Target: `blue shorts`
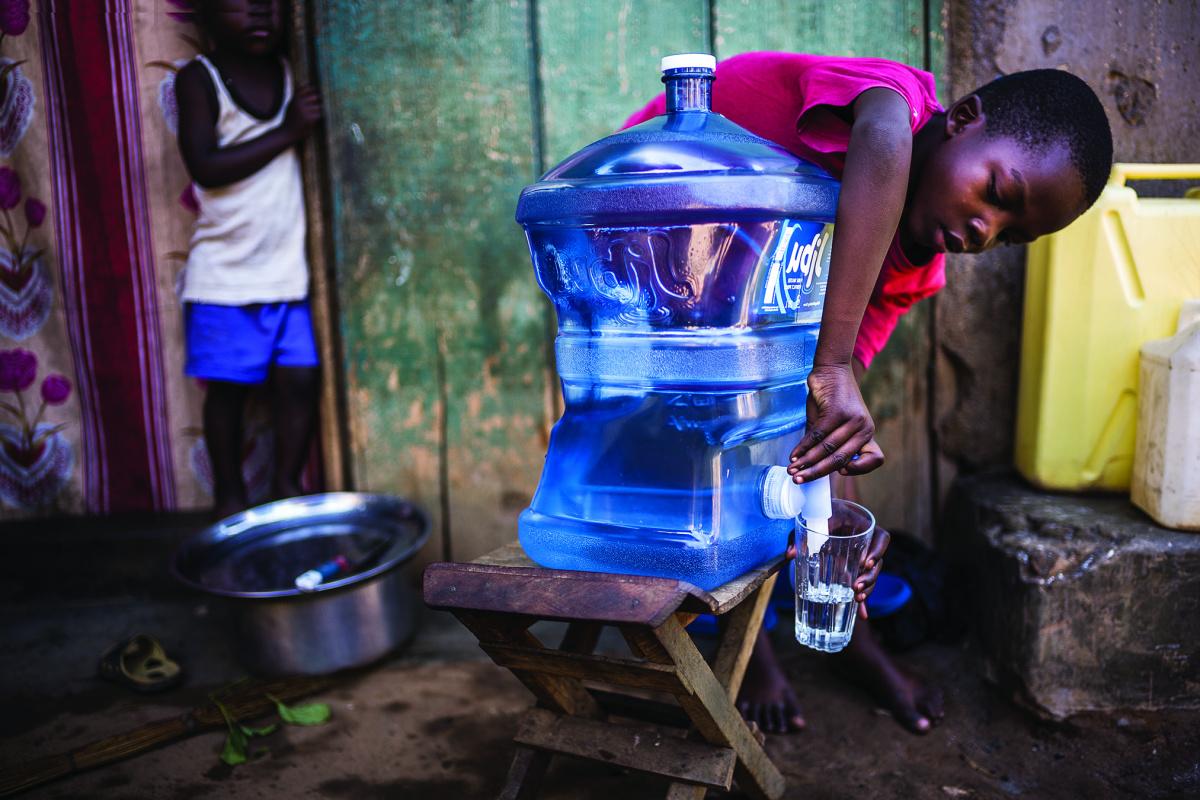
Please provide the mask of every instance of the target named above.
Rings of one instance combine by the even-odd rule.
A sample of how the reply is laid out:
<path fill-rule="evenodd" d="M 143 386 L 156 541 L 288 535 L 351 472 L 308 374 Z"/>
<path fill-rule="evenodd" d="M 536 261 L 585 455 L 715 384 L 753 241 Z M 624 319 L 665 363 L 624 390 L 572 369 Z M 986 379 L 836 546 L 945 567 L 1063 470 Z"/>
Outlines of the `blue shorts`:
<path fill-rule="evenodd" d="M 193 302 L 185 303 L 186 361 L 185 374 L 207 380 L 252 384 L 265 383 L 272 365 L 287 367 L 316 367 L 319 363 L 312 328 L 308 300 L 301 301 L 232 306 Z"/>

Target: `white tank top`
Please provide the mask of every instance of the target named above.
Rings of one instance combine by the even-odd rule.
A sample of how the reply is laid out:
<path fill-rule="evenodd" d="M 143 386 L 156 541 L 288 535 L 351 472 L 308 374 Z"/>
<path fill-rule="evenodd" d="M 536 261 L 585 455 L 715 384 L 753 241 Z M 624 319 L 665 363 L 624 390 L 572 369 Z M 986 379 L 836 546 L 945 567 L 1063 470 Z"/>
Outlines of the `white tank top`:
<path fill-rule="evenodd" d="M 308 268 L 305 250 L 306 231 L 301 173 L 295 148 L 289 148 L 252 175 L 227 186 L 211 189 L 194 186 L 200 209 L 191 242 L 183 280 L 182 300 L 227 305 L 293 301 L 308 296 Z M 203 54 L 195 57 L 207 69 L 218 99 L 219 109 L 216 131 L 220 148 L 246 142 L 280 126 L 293 94 L 292 78 L 288 64 L 283 61 L 284 77 L 283 100 L 276 115 L 265 121 L 237 106 L 215 66 Z"/>

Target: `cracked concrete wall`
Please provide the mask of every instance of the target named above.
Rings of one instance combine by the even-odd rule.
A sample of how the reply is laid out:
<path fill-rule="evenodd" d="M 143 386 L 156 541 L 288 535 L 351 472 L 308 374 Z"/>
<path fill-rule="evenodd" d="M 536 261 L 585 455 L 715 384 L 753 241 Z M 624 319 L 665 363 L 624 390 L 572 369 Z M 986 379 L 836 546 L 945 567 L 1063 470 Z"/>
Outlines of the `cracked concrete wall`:
<path fill-rule="evenodd" d="M 1118 161 L 1200 162 L 1200 2 L 1131 2 L 1118 0 L 956 0 L 948 6 L 948 96 L 957 98 L 999 75 L 1030 68 L 1065 68 L 1085 79 L 1101 96 L 1114 133 L 1115 155 Z M 948 285 L 937 300 L 935 319 L 936 362 L 935 405 L 940 487 L 944 493 L 956 473 L 1012 462 L 1024 280 L 1025 248 L 1008 248 L 977 256 L 949 256 Z M 1137 186 L 1142 193 L 1175 194 L 1180 187 L 1147 183 Z"/>

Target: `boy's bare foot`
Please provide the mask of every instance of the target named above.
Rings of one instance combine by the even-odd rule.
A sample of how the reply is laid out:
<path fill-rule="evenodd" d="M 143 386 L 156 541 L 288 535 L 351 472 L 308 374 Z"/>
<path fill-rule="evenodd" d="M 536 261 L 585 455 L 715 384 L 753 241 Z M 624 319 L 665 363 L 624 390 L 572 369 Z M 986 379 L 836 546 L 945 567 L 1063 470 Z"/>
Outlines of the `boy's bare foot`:
<path fill-rule="evenodd" d="M 943 691 L 906 669 L 882 647 L 867 624 L 861 620 L 857 623 L 850 645 L 838 657 L 838 665 L 852 680 L 863 688 L 906 729 L 917 734 L 926 734 L 944 717 Z"/>
<path fill-rule="evenodd" d="M 770 641 L 765 632 L 759 631 L 736 704 L 746 721 L 753 721 L 765 732 L 779 734 L 802 730 L 806 726 L 796 694 L 790 685 Z"/>
<path fill-rule="evenodd" d="M 917 734 L 927 734 L 944 716 L 942 691 L 906 669 L 882 648 L 867 624 L 859 619 L 850 645 L 837 657 L 837 668 L 863 688 L 906 729 Z M 765 632 L 759 632 L 738 698 L 737 705 L 744 718 L 757 723 L 761 730 L 771 733 L 785 733 L 802 730 L 806 726 L 796 694 L 789 684 L 773 647 Z"/>

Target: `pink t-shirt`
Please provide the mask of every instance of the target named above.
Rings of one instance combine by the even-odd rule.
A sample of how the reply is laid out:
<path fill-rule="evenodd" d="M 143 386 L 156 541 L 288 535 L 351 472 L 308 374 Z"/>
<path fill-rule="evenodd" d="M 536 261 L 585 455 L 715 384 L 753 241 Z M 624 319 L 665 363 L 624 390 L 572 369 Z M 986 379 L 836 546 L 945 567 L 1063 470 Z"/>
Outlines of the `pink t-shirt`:
<path fill-rule="evenodd" d="M 753 52 L 735 56 L 718 63 L 713 88 L 713 109 L 733 122 L 822 167 L 840 179 L 850 135 L 849 113 L 840 114 L 865 90 L 876 87 L 890 88 L 900 94 L 909 105 L 911 129 L 915 134 L 941 107 L 937 100 L 934 78 L 930 73 L 885 59 L 832 57 L 780 52 Z M 858 332 L 853 355 L 867 367 L 883 347 L 902 315 L 915 303 L 938 292 L 945 284 L 944 256 L 938 254 L 927 264 L 915 265 L 902 253 L 897 236 L 893 239 Z M 665 113 L 665 95 L 661 94 L 629 118 L 622 127 L 629 127 Z"/>

